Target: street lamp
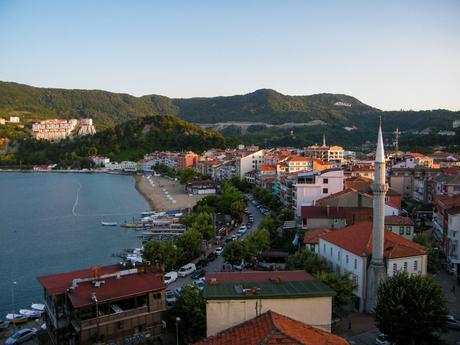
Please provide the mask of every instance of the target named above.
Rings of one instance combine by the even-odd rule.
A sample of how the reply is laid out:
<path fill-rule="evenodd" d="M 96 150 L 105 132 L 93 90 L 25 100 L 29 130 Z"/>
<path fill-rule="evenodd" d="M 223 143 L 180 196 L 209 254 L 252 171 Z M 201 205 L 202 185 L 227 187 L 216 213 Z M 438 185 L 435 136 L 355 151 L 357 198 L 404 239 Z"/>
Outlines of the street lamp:
<path fill-rule="evenodd" d="M 180 317 L 176 317 L 176 345 L 179 345 L 178 327 L 179 322 L 181 321 Z"/>

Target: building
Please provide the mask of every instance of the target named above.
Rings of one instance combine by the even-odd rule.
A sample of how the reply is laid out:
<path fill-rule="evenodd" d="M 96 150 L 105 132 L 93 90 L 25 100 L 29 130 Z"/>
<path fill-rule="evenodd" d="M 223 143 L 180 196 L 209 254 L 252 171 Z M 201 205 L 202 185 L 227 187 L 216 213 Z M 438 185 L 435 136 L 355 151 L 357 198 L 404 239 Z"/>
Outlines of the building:
<path fill-rule="evenodd" d="M 407 199 L 411 199 L 413 195 L 413 179 L 414 181 L 413 169 L 405 168 L 393 168 L 392 173 L 390 179 L 390 184 L 391 188 L 395 190 L 402 195 L 402 197 Z"/>
<path fill-rule="evenodd" d="M 216 184 L 214 181 L 210 180 L 197 180 L 187 183 L 186 187 L 186 191 L 190 194 L 199 195 L 207 195 L 216 194 L 217 188 Z"/>
<path fill-rule="evenodd" d="M 264 165 L 264 158 L 265 150 L 259 150 L 254 152 L 248 151 L 243 152 L 237 159 L 236 164 L 237 175 L 242 179 L 244 179 L 245 174 L 254 170 L 258 170 L 259 165 Z"/>
<path fill-rule="evenodd" d="M 295 205 L 296 212 L 296 216 L 300 218 L 301 212 L 301 207 L 314 205 L 315 201 L 329 195 L 339 192 L 343 190 L 343 171 L 340 169 L 328 169 L 318 173 L 309 173 L 302 176 L 302 180 L 298 180 L 293 186 L 292 195 L 293 205 Z"/>
<path fill-rule="evenodd" d="M 323 161 L 331 162 L 331 161 L 340 163 L 343 161 L 344 151 L 343 147 L 339 146 L 329 146 L 325 145 L 325 140 L 323 140 L 323 145 L 315 145 L 304 148 L 305 156 L 319 159 Z"/>
<path fill-rule="evenodd" d="M 342 228 L 348 225 L 351 225 L 359 221 L 372 219 L 372 208 L 362 207 L 346 207 L 338 206 L 334 207 L 326 206 L 303 206 L 301 210 L 302 228 L 306 229 L 329 228 L 331 229 Z"/>
<path fill-rule="evenodd" d="M 20 123 L 20 117 L 14 116 L 10 116 L 9 121 L 11 123 Z"/>
<path fill-rule="evenodd" d="M 450 266 L 451 271 L 455 272 L 458 277 L 460 274 L 460 247 L 458 241 L 460 237 L 460 207 L 456 207 L 448 211 L 448 234 L 447 238 L 448 242 L 448 246 L 447 259 Z"/>
<path fill-rule="evenodd" d="M 362 221 L 351 226 L 335 230 L 320 237 L 319 244 L 319 255 L 329 261 L 333 270 L 341 274 L 349 273 L 355 283 L 356 287 L 353 293 L 354 295 L 355 308 L 360 311 L 367 310 L 366 305 L 368 294 L 368 270 L 372 256 L 373 246 L 373 226 L 371 221 Z M 391 276 L 400 270 L 406 271 L 412 274 L 426 274 L 427 260 L 426 248 L 389 231 L 384 231 L 383 255 L 385 259 L 385 276 Z"/>
<path fill-rule="evenodd" d="M 371 164 L 358 164 L 356 165 L 352 165 L 348 167 L 344 170 L 344 175 L 345 179 L 356 177 L 360 177 L 369 179 L 373 181 L 374 179 L 374 166 Z"/>
<path fill-rule="evenodd" d="M 228 329 L 222 331 L 215 335 L 198 342 L 194 345 L 221 345 L 225 344 L 240 345 L 281 344 L 316 345 L 348 345 L 349 343 L 344 339 L 338 336 L 318 329 L 306 324 L 285 316 L 273 311 L 268 311 L 253 318 Z"/>
<path fill-rule="evenodd" d="M 213 336 L 222 331 L 242 323 L 270 310 L 287 316 L 293 319 L 329 332 L 331 328 L 332 306 L 332 298 L 335 292 L 309 274 L 304 271 L 253 271 L 249 272 L 206 272 L 206 285 L 203 293 L 206 303 L 207 337 Z"/>
<path fill-rule="evenodd" d="M 412 240 L 414 236 L 414 223 L 411 219 L 407 217 L 397 216 L 385 216 L 385 230 L 390 231 L 406 238 L 407 239 Z"/>
<path fill-rule="evenodd" d="M 106 166 L 106 164 L 110 163 L 110 158 L 102 156 L 91 156 L 90 158 L 96 166 Z"/>
<path fill-rule="evenodd" d="M 96 133 L 95 129 L 92 123 L 92 119 L 89 118 L 85 119 L 79 119 L 81 120 L 73 119 L 66 120 L 60 119 L 54 119 L 44 120 L 37 122 L 32 125 L 32 133 L 35 139 L 39 140 L 43 140 L 58 141 L 64 139 L 68 137 L 75 131 L 76 134 L 81 136 L 86 135 L 91 135 Z"/>
<path fill-rule="evenodd" d="M 6 121 L 4 118 L 0 117 L 0 125 L 5 125 Z"/>
<path fill-rule="evenodd" d="M 162 321 L 162 315 L 166 308 L 164 291 L 165 287 L 162 274 L 147 271 L 145 267 L 126 269 L 116 265 L 37 277 L 43 288 L 46 308 L 45 320 L 48 333 L 53 344 L 86 345 L 102 342 L 107 344 L 120 343 L 142 343 L 149 338 L 151 339 L 160 334 Z"/>
<path fill-rule="evenodd" d="M 460 207 L 460 194 L 455 196 L 440 196 L 436 197 L 435 202 L 435 212 L 432 219 L 433 223 L 433 236 L 438 242 L 441 246 L 443 250 L 446 254 L 450 252 L 449 246 L 448 235 L 448 221 L 449 217 L 448 212 L 453 209 Z"/>
<path fill-rule="evenodd" d="M 136 172 L 138 167 L 137 162 L 129 161 L 123 161 L 119 163 L 117 162 L 112 162 L 106 163 L 105 168 L 108 170 L 117 171 L 132 172 Z"/>
<path fill-rule="evenodd" d="M 285 159 L 280 161 L 276 166 L 276 170 L 278 175 L 283 174 L 289 174 L 293 173 L 310 171 L 319 172 L 331 168 L 332 164 L 315 158 L 299 156 L 290 156 Z"/>
<path fill-rule="evenodd" d="M 303 243 L 306 250 L 309 250 L 314 252 L 317 253 L 319 252 L 319 240 L 321 236 L 331 231 L 331 229 L 327 228 L 319 228 L 317 229 L 307 230 L 304 235 Z"/>
<path fill-rule="evenodd" d="M 342 191 L 322 198 L 315 201 L 315 206 L 330 206 L 331 208 L 336 207 L 342 207 L 347 208 L 351 207 L 358 208 L 373 208 L 374 198 L 373 194 L 365 193 L 349 188 Z M 384 214 L 385 216 L 394 215 L 398 215 L 400 206 L 400 198 L 397 198 L 395 202 L 391 202 L 393 201 L 390 196 L 385 196 Z"/>

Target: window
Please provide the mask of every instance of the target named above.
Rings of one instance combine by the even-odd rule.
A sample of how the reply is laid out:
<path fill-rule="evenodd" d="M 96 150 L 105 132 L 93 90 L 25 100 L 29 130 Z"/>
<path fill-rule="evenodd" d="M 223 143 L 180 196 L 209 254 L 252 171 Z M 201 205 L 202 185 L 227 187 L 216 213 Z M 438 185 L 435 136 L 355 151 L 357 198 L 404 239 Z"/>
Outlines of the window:
<path fill-rule="evenodd" d="M 419 271 L 418 270 L 418 261 L 416 260 L 414 260 L 413 267 L 415 272 Z"/>
<path fill-rule="evenodd" d="M 340 262 L 340 251 L 338 251 L 337 254 L 337 258 Z"/>
<path fill-rule="evenodd" d="M 323 178 L 323 182 L 324 184 L 328 184 L 328 178 Z"/>
<path fill-rule="evenodd" d="M 357 260 L 355 257 L 354 262 L 354 269 L 357 269 Z"/>
<path fill-rule="evenodd" d="M 350 256 L 346 255 L 346 264 L 350 263 L 349 262 L 349 257 Z"/>
<path fill-rule="evenodd" d="M 407 269 L 407 265 L 408 267 L 407 262 L 404 262 L 403 267 L 403 269 L 406 273 Z"/>
<path fill-rule="evenodd" d="M 322 192 L 323 194 L 327 194 L 328 192 L 328 188 L 323 188 Z"/>
<path fill-rule="evenodd" d="M 412 227 L 408 226 L 406 228 L 406 235 L 411 235 L 411 228 Z"/>
<path fill-rule="evenodd" d="M 396 274 L 397 270 L 397 265 L 395 262 L 393 265 L 393 275 Z"/>
<path fill-rule="evenodd" d="M 330 255 L 332 258 L 333 253 L 333 249 L 331 246 L 330 251 Z"/>
<path fill-rule="evenodd" d="M 326 253 L 326 246 L 327 245 L 323 244 L 323 252 Z"/>
<path fill-rule="evenodd" d="M 399 233 L 400 235 L 404 235 L 404 228 L 405 227 L 401 226 L 399 228 Z"/>

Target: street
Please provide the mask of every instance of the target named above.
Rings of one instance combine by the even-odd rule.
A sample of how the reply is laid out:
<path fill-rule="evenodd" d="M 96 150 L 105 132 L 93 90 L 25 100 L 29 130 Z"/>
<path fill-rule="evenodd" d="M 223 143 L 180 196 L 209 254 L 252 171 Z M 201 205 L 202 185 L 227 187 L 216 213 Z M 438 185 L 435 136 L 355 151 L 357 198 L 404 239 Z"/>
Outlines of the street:
<path fill-rule="evenodd" d="M 247 207 L 249 211 L 254 217 L 254 221 L 251 229 L 249 229 L 245 234 L 240 237 L 240 239 L 243 238 L 256 229 L 259 225 L 261 221 L 264 217 L 258 209 L 250 202 L 248 202 Z M 213 261 L 209 262 L 205 268 L 206 272 L 221 272 L 224 262 L 224 258 L 220 255 Z M 168 285 L 167 289 L 174 291 L 176 288 L 181 287 L 187 284 L 193 284 L 193 279 L 189 276 L 183 278 L 179 277 L 176 281 Z M 244 216 L 243 224 L 246 224 L 247 220 L 247 216 Z"/>

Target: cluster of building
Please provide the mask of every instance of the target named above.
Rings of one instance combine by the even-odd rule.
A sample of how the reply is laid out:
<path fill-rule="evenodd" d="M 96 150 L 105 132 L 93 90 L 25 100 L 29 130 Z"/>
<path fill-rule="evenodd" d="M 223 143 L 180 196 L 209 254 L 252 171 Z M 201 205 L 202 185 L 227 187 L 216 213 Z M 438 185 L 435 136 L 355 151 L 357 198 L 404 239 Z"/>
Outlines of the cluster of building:
<path fill-rule="evenodd" d="M 42 140 L 57 141 L 64 139 L 68 137 L 73 133 L 79 136 L 88 135 L 92 135 L 96 133 L 96 131 L 91 118 L 85 118 L 83 119 L 72 119 L 68 120 L 56 119 L 52 119 L 40 121 L 32 124 L 32 133 L 34 138 L 38 140 Z"/>

